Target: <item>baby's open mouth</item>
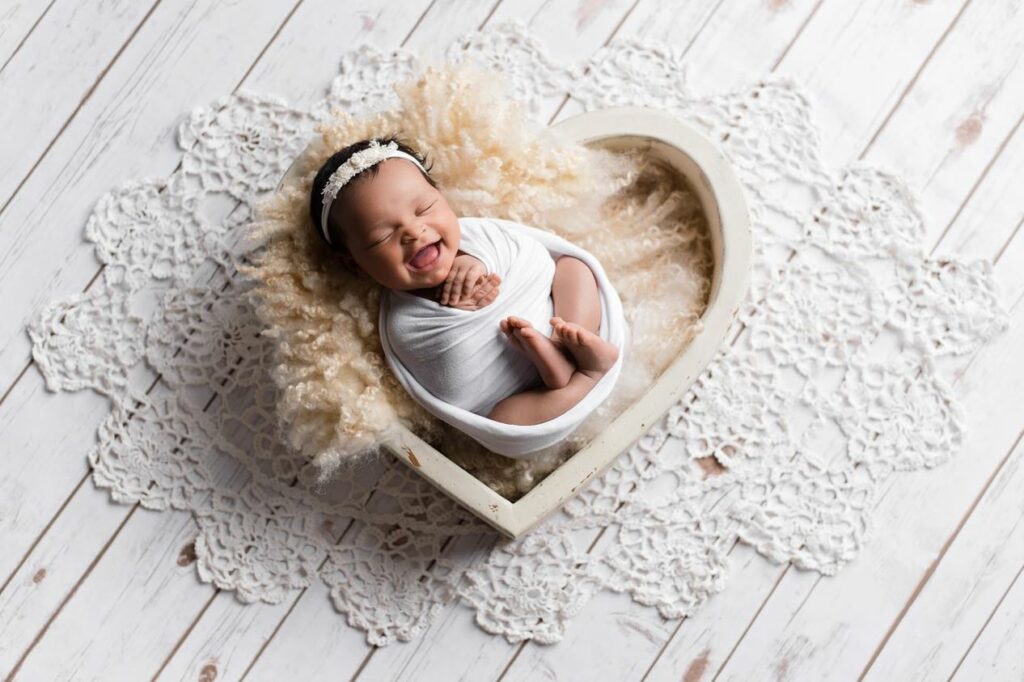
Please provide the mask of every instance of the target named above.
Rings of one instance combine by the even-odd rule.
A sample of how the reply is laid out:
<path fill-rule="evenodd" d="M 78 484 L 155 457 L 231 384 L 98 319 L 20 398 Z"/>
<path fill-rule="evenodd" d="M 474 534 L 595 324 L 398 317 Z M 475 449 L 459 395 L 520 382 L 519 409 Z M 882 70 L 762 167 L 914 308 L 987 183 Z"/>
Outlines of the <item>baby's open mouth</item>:
<path fill-rule="evenodd" d="M 423 271 L 431 269 L 439 261 L 441 252 L 440 239 L 418 251 L 408 263 L 410 268 L 417 271 Z"/>

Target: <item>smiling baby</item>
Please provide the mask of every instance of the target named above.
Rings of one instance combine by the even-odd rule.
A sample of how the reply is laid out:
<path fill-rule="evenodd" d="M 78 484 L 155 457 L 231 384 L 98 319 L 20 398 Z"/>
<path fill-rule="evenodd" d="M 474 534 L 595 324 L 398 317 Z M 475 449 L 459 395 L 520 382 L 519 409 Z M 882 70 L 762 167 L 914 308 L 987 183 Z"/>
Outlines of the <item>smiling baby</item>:
<path fill-rule="evenodd" d="M 582 260 L 568 255 L 554 256 L 519 223 L 495 218 L 457 217 L 416 151 L 393 136 L 363 140 L 334 153 L 323 165 L 314 179 L 310 202 L 310 215 L 327 247 L 338 253 L 343 263 L 359 277 L 369 277 L 383 287 L 382 310 L 387 310 L 381 331 L 406 367 L 413 367 L 417 381 L 442 400 L 503 423 L 530 425 L 552 420 L 580 402 L 617 361 L 619 349 L 599 336 L 602 308 L 594 273 Z"/>

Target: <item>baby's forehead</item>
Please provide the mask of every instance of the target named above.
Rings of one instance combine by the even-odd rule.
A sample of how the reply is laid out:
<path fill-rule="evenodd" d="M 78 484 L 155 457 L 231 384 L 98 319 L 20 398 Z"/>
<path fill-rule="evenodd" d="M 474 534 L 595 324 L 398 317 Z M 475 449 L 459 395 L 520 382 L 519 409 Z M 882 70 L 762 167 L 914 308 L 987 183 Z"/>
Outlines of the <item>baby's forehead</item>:
<path fill-rule="evenodd" d="M 335 200 L 339 216 L 348 232 L 353 233 L 367 231 L 375 226 L 378 221 L 385 219 L 390 215 L 432 195 L 435 189 L 423 176 L 419 170 L 410 164 L 405 164 L 410 166 L 413 173 L 404 172 L 405 169 L 383 168 L 376 174 L 364 173 L 355 178 L 339 192 Z"/>

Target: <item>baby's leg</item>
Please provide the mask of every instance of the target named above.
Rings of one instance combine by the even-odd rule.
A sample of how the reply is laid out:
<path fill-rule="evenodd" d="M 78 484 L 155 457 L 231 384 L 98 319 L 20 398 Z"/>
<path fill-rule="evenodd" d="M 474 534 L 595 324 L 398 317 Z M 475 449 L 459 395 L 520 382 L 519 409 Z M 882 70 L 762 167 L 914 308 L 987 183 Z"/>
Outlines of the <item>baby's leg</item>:
<path fill-rule="evenodd" d="M 584 371 L 599 378 L 617 359 L 618 349 L 598 335 L 601 319 L 601 306 L 600 295 L 595 276 L 588 265 L 578 258 L 563 255 L 556 260 L 556 273 L 552 287 L 554 314 L 550 321 L 553 327 L 552 340 L 558 348 L 572 358 L 579 371 Z"/>
<path fill-rule="evenodd" d="M 618 358 L 618 349 L 595 334 L 576 324 L 566 322 L 558 318 L 552 318 L 557 332 L 563 340 L 569 353 L 577 360 L 578 368 L 571 376 L 567 384 L 562 388 L 529 389 L 508 397 L 496 404 L 488 416 L 492 419 L 509 424 L 530 425 L 550 420 L 564 413 L 583 399 L 586 395 L 614 365 Z"/>
<path fill-rule="evenodd" d="M 583 372 L 575 372 L 563 388 L 538 388 L 528 389 L 508 397 L 496 404 L 489 414 L 488 418 L 504 423 L 522 425 L 533 425 L 552 419 L 564 413 L 579 402 L 593 387 L 598 381 Z"/>
<path fill-rule="evenodd" d="M 498 323 L 501 329 L 533 362 L 544 384 L 550 388 L 561 388 L 566 386 L 576 368 L 574 362 L 561 351 L 550 339 L 534 328 L 528 320 L 514 316 L 509 316 Z"/>
<path fill-rule="evenodd" d="M 579 370 L 592 370 L 595 365 L 591 350 L 595 349 L 602 358 L 615 352 L 615 348 L 596 335 L 601 323 L 601 302 L 594 274 L 587 263 L 571 256 L 559 256 L 555 261 L 555 275 L 551 285 L 551 294 L 555 315 L 551 320 L 552 327 L 559 325 L 566 331 L 581 328 L 595 332 L 578 337 L 573 335 L 571 344 L 567 343 L 566 334 L 555 331 L 548 338 L 536 330 L 526 320 L 511 314 L 500 323 L 502 331 L 525 352 L 537 368 L 545 385 L 553 390 L 567 388 L 573 374 Z M 589 353 L 581 364 L 581 351 Z"/>
<path fill-rule="evenodd" d="M 577 324 L 590 331 L 598 333 L 601 317 L 601 310 L 599 292 L 595 276 L 588 265 L 578 258 L 562 255 L 556 261 L 556 271 L 552 286 L 552 292 L 554 315 L 568 322 Z M 553 334 L 553 339 L 558 346 L 562 343 L 557 334 Z"/>

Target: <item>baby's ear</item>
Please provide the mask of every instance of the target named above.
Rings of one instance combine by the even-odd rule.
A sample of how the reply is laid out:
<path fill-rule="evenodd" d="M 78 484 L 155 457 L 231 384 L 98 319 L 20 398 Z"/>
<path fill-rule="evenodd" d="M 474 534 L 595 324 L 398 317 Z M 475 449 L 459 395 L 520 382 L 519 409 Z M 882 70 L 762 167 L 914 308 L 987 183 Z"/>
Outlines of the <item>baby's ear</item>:
<path fill-rule="evenodd" d="M 351 254 L 347 249 L 340 249 L 338 253 L 346 268 L 355 274 L 360 275 L 363 273 L 362 269 L 355 260 Z"/>

